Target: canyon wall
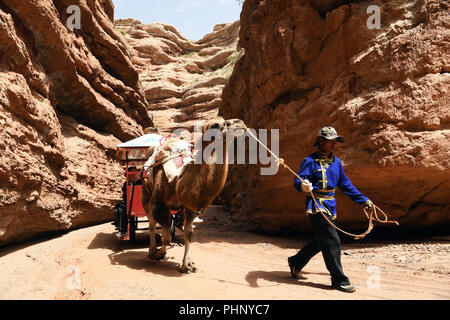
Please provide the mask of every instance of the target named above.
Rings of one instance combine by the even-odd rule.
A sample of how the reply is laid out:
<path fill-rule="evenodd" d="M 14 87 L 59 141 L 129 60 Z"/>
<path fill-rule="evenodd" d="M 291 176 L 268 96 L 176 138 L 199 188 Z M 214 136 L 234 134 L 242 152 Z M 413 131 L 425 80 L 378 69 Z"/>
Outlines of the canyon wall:
<path fill-rule="evenodd" d="M 138 71 L 155 126 L 162 134 L 169 133 L 178 128 L 192 129 L 195 122 L 208 120 L 217 115 L 222 103 L 222 91 L 233 71 L 235 62 L 243 52 L 237 48 L 240 26 L 240 22 L 217 24 L 212 31 L 197 41 L 187 39 L 173 26 L 161 23 L 153 23 L 145 24 L 134 18 L 116 20 L 117 29 L 124 35 L 131 49 L 133 63 Z"/>
<path fill-rule="evenodd" d="M 0 0 L 0 245 L 30 239 L 44 234 L 86 226 L 113 219 L 112 209 L 121 196 L 123 170 L 114 158 L 117 144 L 143 134 L 143 128 L 154 126 L 164 135 L 178 128 L 192 129 L 194 122 L 207 120 L 218 114 L 228 118 L 242 118 L 251 129 L 279 129 L 279 153 L 287 165 L 297 172 L 302 158 L 314 151 L 313 145 L 319 128 L 332 125 L 347 141 L 335 151 L 353 184 L 405 228 L 449 226 L 450 202 L 450 110 L 448 106 L 450 85 L 450 32 L 449 3 L 443 0 L 369 1 L 327 0 L 245 0 L 240 22 L 219 24 L 199 42 L 186 39 L 175 27 L 161 23 L 145 24 L 133 18 L 115 20 L 112 0 L 54 0 L 32 1 Z M 311 229 L 304 212 L 305 196 L 293 188 L 293 175 L 281 167 L 275 175 L 260 176 L 261 165 L 232 165 L 226 186 L 221 195 L 230 204 L 231 218 L 237 227 L 274 233 L 307 231 Z M 361 209 L 338 191 L 338 225 L 355 231 L 368 225 Z M 374 4 L 380 9 L 380 28 L 367 28 L 373 13 L 367 9 Z M 80 15 L 80 26 L 72 30 L 69 24 L 76 12 L 67 9 L 76 4 Z"/>
<path fill-rule="evenodd" d="M 276 0 L 246 0 L 241 15 L 240 45 L 246 52 L 238 61 L 229 82 L 224 89 L 220 114 L 227 118 L 242 118 L 250 128 L 280 129 L 280 156 L 294 171 L 298 170 L 302 159 L 315 150 L 313 145 L 320 127 L 331 125 L 347 140 L 334 152 L 343 162 L 345 172 L 357 188 L 405 228 L 443 226 L 448 226 L 450 221 L 450 106 L 450 4 L 443 0 L 336 1 Z M 281 167 L 276 175 L 261 176 L 257 165 L 234 165 L 223 194 L 230 201 L 233 218 L 254 229 L 269 232 L 293 232 L 311 229 L 305 214 L 305 195 L 297 192 L 293 186 L 294 175 Z M 337 190 L 338 212 L 337 225 L 354 230 L 361 230 L 367 226 L 367 220 L 360 206 L 352 202 L 341 192 Z M 371 5 L 380 10 L 380 28 L 369 28 L 376 20 Z"/>
<path fill-rule="evenodd" d="M 116 29 L 113 21 L 114 8 L 111 0 L 59 1 L 0 0 L 0 245 L 32 238 L 50 232 L 66 230 L 113 219 L 112 209 L 121 196 L 121 186 L 123 182 L 123 170 L 114 158 L 117 143 L 143 135 L 143 128 L 153 125 L 147 111 L 147 103 L 137 70 L 132 66 L 130 49 L 123 35 Z M 79 17 L 80 26 L 71 30 L 69 22 Z M 68 10 L 71 5 L 77 5 L 78 11 Z"/>

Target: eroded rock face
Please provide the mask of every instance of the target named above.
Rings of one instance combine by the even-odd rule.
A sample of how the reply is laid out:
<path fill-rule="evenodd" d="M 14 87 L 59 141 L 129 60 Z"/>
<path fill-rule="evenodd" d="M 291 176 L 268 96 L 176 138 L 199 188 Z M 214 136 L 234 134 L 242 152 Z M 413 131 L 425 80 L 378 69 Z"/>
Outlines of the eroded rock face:
<path fill-rule="evenodd" d="M 147 104 L 137 71 L 133 68 L 128 46 L 124 38 L 115 28 L 113 21 L 114 8 L 110 0 L 67 1 L 63 0 L 22 1 L 0 0 L 0 205 L 0 244 L 29 239 L 43 233 L 78 227 L 111 220 L 113 216 L 112 209 L 121 196 L 120 192 L 123 179 L 123 170 L 113 157 L 118 143 L 137 137 L 143 133 L 142 127 L 153 126 L 147 111 Z M 80 9 L 81 29 L 69 30 L 66 23 L 69 16 L 66 9 L 75 3 Z"/>
<path fill-rule="evenodd" d="M 133 62 L 139 72 L 155 125 L 161 133 L 168 133 L 178 128 L 184 128 L 191 130 L 195 122 L 208 120 L 217 115 L 219 109 L 222 103 L 221 97 L 224 86 L 233 71 L 234 65 L 242 51 L 237 48 L 240 22 L 228 23 L 216 25 L 213 32 L 206 35 L 200 40 L 195 42 L 183 37 L 177 29 L 172 26 L 160 23 L 144 24 L 134 19 L 118 19 L 116 23 L 117 29 L 124 34 L 132 50 Z"/>
<path fill-rule="evenodd" d="M 245 49 L 245 54 L 238 62 L 223 95 L 223 106 L 219 113 L 226 118 L 242 118 L 250 128 L 275 128 L 280 130 L 280 155 L 293 170 L 297 171 L 303 158 L 314 151 L 313 144 L 319 129 L 327 124 L 335 127 L 346 139 L 346 143 L 338 148 L 336 153 L 343 161 L 346 172 L 354 185 L 405 227 L 449 225 L 450 155 L 450 31 L 449 3 L 443 0 L 373 1 L 336 1 L 246 0 L 241 17 L 240 46 Z M 225 192 L 237 216 L 244 216 L 258 228 L 271 232 L 309 230 L 310 226 L 305 215 L 304 196 L 293 188 L 293 175 L 281 167 L 275 176 L 259 176 L 259 169 L 254 166 L 236 166 L 232 171 Z M 367 222 L 361 209 L 338 191 L 338 225 L 349 228 L 364 228 Z M 381 29 L 368 29 L 367 21 L 371 14 L 366 12 L 368 5 L 377 5 L 381 10 Z"/>

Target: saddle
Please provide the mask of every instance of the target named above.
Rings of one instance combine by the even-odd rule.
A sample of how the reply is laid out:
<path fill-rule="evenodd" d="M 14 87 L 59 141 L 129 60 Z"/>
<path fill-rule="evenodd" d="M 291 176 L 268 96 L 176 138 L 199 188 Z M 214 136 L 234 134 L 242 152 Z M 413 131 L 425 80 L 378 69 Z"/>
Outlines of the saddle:
<path fill-rule="evenodd" d="M 165 143 L 159 146 L 153 146 L 148 148 L 146 155 L 148 159 L 144 166 L 144 170 L 149 178 L 153 180 L 153 168 L 162 165 L 166 176 L 170 184 L 175 178 L 179 179 L 184 172 L 186 165 L 194 161 L 194 158 L 192 150 L 193 145 L 179 138 L 170 138 L 165 141 Z"/>

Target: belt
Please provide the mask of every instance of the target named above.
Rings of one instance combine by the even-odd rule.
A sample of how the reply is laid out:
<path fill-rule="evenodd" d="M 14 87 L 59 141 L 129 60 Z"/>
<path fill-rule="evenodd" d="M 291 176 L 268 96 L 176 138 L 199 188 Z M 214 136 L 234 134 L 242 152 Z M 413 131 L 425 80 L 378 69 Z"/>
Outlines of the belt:
<path fill-rule="evenodd" d="M 336 199 L 334 197 L 334 193 L 330 193 L 326 194 L 321 192 L 319 193 L 320 192 L 315 192 L 313 191 L 314 196 L 318 199 L 325 200 L 332 200 Z"/>

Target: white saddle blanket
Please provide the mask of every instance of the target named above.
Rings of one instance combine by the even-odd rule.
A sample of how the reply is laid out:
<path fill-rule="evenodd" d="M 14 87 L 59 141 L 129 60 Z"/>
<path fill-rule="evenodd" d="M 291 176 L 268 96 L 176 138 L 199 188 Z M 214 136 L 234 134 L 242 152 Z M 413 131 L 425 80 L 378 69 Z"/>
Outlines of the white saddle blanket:
<path fill-rule="evenodd" d="M 186 141 L 176 138 L 171 138 L 162 146 L 157 146 L 147 161 L 144 166 L 144 170 L 148 171 L 148 169 L 152 168 L 156 164 L 163 162 L 164 171 L 169 182 L 172 182 L 176 178 L 180 178 L 184 171 L 187 164 L 191 163 L 194 159 L 191 148 L 192 144 L 186 142 Z"/>

